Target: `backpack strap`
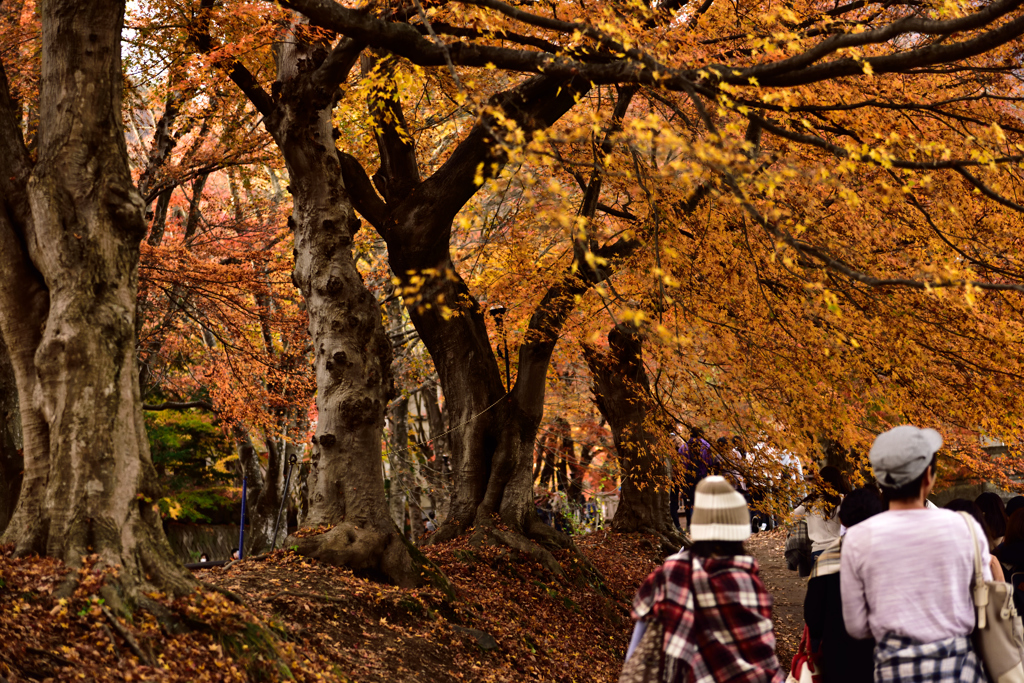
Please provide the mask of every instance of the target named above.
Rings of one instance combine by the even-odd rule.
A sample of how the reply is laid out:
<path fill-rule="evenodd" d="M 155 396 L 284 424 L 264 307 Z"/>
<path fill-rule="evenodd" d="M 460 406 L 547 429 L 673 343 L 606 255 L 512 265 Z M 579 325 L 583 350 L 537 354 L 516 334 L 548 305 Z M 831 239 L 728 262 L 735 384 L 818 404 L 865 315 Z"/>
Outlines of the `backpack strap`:
<path fill-rule="evenodd" d="M 977 618 L 977 628 L 982 629 L 986 628 L 986 607 L 989 601 L 989 588 L 983 577 L 980 546 L 977 536 L 974 519 L 968 512 L 959 512 L 967 524 L 972 538 L 974 551 L 974 575 L 972 583 L 973 600 L 976 608 Z"/>

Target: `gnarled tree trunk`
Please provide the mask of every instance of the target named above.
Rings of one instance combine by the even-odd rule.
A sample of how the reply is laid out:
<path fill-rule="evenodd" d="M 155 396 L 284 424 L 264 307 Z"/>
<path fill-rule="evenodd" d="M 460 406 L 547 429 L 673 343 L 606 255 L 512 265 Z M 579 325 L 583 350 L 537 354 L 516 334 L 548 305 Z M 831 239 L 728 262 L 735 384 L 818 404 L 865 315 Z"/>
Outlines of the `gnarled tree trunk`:
<path fill-rule="evenodd" d="M 587 265 L 590 249 L 605 257 L 621 256 L 634 243 L 623 240 L 599 249 L 594 239 L 574 251 L 574 264 L 550 288 L 532 315 L 518 355 L 517 374 L 507 390 L 488 336 L 485 313 L 454 266 L 449 247 L 454 217 L 479 188 L 478 173 L 497 174 L 507 160 L 495 143 L 490 120 L 480 122 L 433 175 L 421 181 L 412 140 L 403 132 L 407 129 L 396 89 L 383 89 L 371 98 L 371 111 L 377 118 L 381 166 L 371 181 L 355 158 L 343 154 L 341 163 L 359 210 L 377 229 L 388 245 L 389 262 L 402 287 L 410 317 L 434 362 L 446 400 L 453 486 L 449 514 L 430 542 L 445 542 L 473 528 L 533 557 L 557 574 L 562 570 L 545 547 L 571 547 L 569 538 L 541 521 L 534 510 L 532 481 L 534 444 L 543 415 L 546 377 L 554 347 L 578 297 L 608 275 Z M 589 82 L 538 75 L 492 97 L 489 106 L 502 110 L 507 120 L 515 121 L 527 134 L 556 122 L 590 86 Z M 600 196 L 601 176 L 596 167 L 584 194 L 581 216 L 592 220 Z M 613 127 L 619 126 L 634 92 L 623 89 L 616 104 Z M 601 145 L 601 159 L 611 151 L 611 132 Z M 499 517 L 509 532 L 497 528 L 494 519 Z"/>
<path fill-rule="evenodd" d="M 285 157 L 294 202 L 290 224 L 295 232 L 295 268 L 292 279 L 305 296 L 315 360 L 318 414 L 306 522 L 336 524 L 331 531 L 317 536 L 287 540 L 298 552 L 327 562 L 390 578 L 400 585 L 415 585 L 424 579 L 423 567 L 391 520 L 385 495 L 381 458 L 381 441 L 386 407 L 394 391 L 391 367 L 391 348 L 383 328 L 379 306 L 365 286 L 353 256 L 352 238 L 360 226 L 341 175 L 332 133 L 331 114 L 340 84 L 354 64 L 361 48 L 345 40 L 331 51 L 304 43 L 301 24 L 293 25 L 293 41 L 281 44 L 278 55 L 278 80 L 273 99 L 263 91 L 240 63 L 229 64 L 230 75 L 265 117 L 265 124 Z M 206 35 L 199 43 L 209 49 L 212 40 Z M 203 7 L 210 11 L 213 0 L 204 0 Z"/>
<path fill-rule="evenodd" d="M 451 496 L 450 492 L 451 484 L 450 453 L 448 436 L 442 411 L 437 398 L 437 385 L 431 382 L 415 395 L 421 418 L 425 417 L 426 427 L 417 444 L 423 456 L 423 465 L 421 471 L 427 484 L 427 494 L 430 500 L 435 523 L 439 525 L 444 522 L 449 513 Z"/>
<path fill-rule="evenodd" d="M 407 396 L 400 396 L 391 403 L 388 412 L 389 431 L 388 440 L 388 458 L 390 470 L 389 503 L 392 518 L 396 525 L 405 532 L 406 519 L 409 519 L 409 538 L 415 542 L 420 536 L 420 526 L 421 512 L 414 493 L 418 488 L 415 475 L 413 456 L 409 449 L 408 426 L 409 400 Z"/>
<path fill-rule="evenodd" d="M 669 444 L 667 434 L 656 418 L 657 413 L 642 359 L 642 340 L 635 327 L 621 323 L 610 331 L 608 337 L 609 351 L 602 351 L 591 345 L 584 346 L 585 356 L 594 380 L 594 392 L 598 407 L 611 428 L 621 474 L 620 500 L 611 528 L 618 532 L 638 532 L 658 534 L 676 551 L 684 540 L 672 523 L 669 507 L 670 481 L 667 461 Z"/>
<path fill-rule="evenodd" d="M 488 334 L 485 313 L 456 270 L 449 249 L 452 219 L 477 190 L 475 179 L 481 164 L 494 173 L 506 160 L 494 149 L 487 124 L 478 125 L 437 172 L 422 181 L 395 90 L 382 89 L 373 99 L 371 110 L 379 119 L 378 146 L 381 151 L 381 168 L 373 178 L 384 199 L 379 199 L 357 160 L 344 155 L 343 167 L 361 213 L 373 223 L 387 243 L 391 270 L 400 278 L 411 320 L 430 354 L 443 389 L 451 430 L 446 439 L 451 452 L 452 494 L 448 515 L 431 542 L 447 541 L 473 527 L 484 528 L 508 544 L 533 553 L 552 568 L 558 568 L 552 557 L 493 527 L 496 515 L 513 531 L 550 545 L 565 546 L 568 539 L 540 521 L 533 506 L 532 473 L 534 442 L 542 416 L 547 368 L 562 325 L 574 305 L 574 297 L 590 285 L 571 273 L 552 288 L 531 321 L 527 342 L 520 348 L 518 374 L 512 388 L 507 392 Z M 492 103 L 529 130 L 550 124 L 570 108 L 589 85 L 540 76 L 494 97 Z"/>
<path fill-rule="evenodd" d="M 268 551 L 273 545 L 279 548 L 287 535 L 286 530 L 279 529 L 275 544 L 274 532 L 282 499 L 286 494 L 284 490 L 285 478 L 285 457 L 278 445 L 273 439 L 267 439 L 268 454 L 266 469 L 262 467 L 257 452 L 248 438 L 238 444 L 240 468 L 246 479 L 247 491 L 247 501 L 246 520 L 249 526 L 244 552 L 246 556 L 259 554 Z"/>
<path fill-rule="evenodd" d="M 23 477 L 22 440 L 17 388 L 13 369 L 7 349 L 0 334 L 0 535 L 5 530 L 10 520 L 17 502 Z"/>
<path fill-rule="evenodd" d="M 21 402 L 26 471 L 21 496 L 3 540 L 14 543 L 18 555 L 34 552 L 60 558 L 74 567 L 87 554 L 98 554 L 100 566 L 121 565 L 118 582 L 128 599 L 140 598 L 144 586 L 178 594 L 192 589 L 193 581 L 171 554 L 153 500 L 158 495 L 141 408 L 137 370 L 135 320 L 139 244 L 146 231 L 142 200 L 132 183 L 122 127 L 120 46 L 124 1 L 45 0 L 42 4 L 42 65 L 38 159 L 28 175 L 30 161 L 17 132 L 5 78 L 0 85 L 0 138 L 6 148 L 1 160 L 7 213 L 0 227 L 0 273 L 0 328 L 10 351 Z"/>

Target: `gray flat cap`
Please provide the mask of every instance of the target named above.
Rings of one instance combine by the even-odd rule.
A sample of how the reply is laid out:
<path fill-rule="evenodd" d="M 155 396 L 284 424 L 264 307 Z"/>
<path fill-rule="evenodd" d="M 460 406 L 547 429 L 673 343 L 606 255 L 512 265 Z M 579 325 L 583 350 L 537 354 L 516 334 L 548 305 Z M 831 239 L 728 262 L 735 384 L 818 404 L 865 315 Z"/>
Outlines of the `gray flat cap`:
<path fill-rule="evenodd" d="M 943 445 L 942 436 L 934 429 L 922 429 L 912 425 L 901 425 L 881 434 L 876 438 L 869 453 L 869 457 L 876 479 L 880 485 L 890 488 L 901 486 L 911 482 L 922 474 L 930 462 L 933 454 Z"/>

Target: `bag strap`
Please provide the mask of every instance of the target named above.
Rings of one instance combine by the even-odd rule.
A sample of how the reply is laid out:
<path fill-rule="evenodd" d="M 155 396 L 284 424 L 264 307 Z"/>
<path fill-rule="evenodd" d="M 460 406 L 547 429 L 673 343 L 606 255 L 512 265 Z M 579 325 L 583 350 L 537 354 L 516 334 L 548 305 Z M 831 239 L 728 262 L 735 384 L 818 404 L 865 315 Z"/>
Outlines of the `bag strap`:
<path fill-rule="evenodd" d="M 982 629 L 986 628 L 986 607 L 989 601 L 988 586 L 984 580 L 982 566 L 980 545 L 978 540 L 973 517 L 968 512 L 960 511 L 959 513 L 964 519 L 969 529 L 973 541 L 974 573 L 972 584 L 973 599 L 977 614 L 977 628 Z"/>

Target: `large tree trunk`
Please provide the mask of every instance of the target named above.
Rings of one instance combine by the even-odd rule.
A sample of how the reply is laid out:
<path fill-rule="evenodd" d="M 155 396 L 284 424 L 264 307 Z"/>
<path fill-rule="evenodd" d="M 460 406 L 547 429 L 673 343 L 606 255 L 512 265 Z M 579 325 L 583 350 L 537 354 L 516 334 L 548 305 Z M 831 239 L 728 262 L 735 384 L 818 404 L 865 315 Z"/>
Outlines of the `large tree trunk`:
<path fill-rule="evenodd" d="M 560 332 L 579 295 L 608 275 L 588 266 L 586 256 L 592 249 L 601 253 L 593 239 L 574 249 L 574 262 L 566 275 L 551 286 L 531 317 L 518 357 L 518 371 L 512 387 L 506 390 L 488 334 L 485 313 L 454 266 L 449 247 L 453 219 L 479 187 L 478 173 L 496 174 L 507 160 L 500 148 L 495 146 L 490 121 L 478 123 L 436 173 L 422 181 L 396 89 L 382 88 L 371 100 L 371 111 L 377 118 L 381 165 L 372 183 L 355 158 L 343 155 L 343 168 L 360 210 L 386 240 L 391 268 L 401 282 L 411 320 L 432 357 L 446 401 L 453 480 L 450 512 L 431 542 L 444 542 L 474 528 L 531 555 L 556 572 L 561 571 L 550 552 L 524 541 L 523 536 L 552 548 L 572 545 L 568 538 L 542 522 L 535 513 L 532 487 L 534 443 L 543 414 L 547 369 Z M 558 120 L 591 85 L 587 82 L 536 76 L 492 97 L 489 103 L 528 133 Z M 581 215 L 593 219 L 601 187 L 600 174 L 596 169 L 585 192 Z M 623 90 L 615 107 L 613 130 L 619 125 L 633 93 Z M 611 151 L 611 132 L 601 146 L 602 157 Z M 623 241 L 613 244 L 606 256 L 620 255 Z M 498 516 L 511 533 L 495 528 L 494 518 Z"/>
<path fill-rule="evenodd" d="M 288 540 L 301 553 L 328 562 L 387 577 L 401 585 L 415 585 L 423 576 L 404 539 L 391 520 L 386 500 L 381 462 L 381 440 L 386 406 L 394 391 L 390 345 L 383 328 L 379 306 L 365 286 L 353 256 L 352 241 L 359 226 L 341 175 L 332 134 L 331 113 L 338 84 L 351 67 L 358 52 L 346 43 L 330 54 L 303 44 L 298 26 L 295 41 L 281 45 L 278 60 L 278 97 L 274 103 L 259 90 L 254 98 L 286 160 L 294 202 L 291 224 L 295 231 L 295 282 L 305 296 L 315 360 L 318 416 L 308 522 L 337 524 L 331 531 L 317 536 Z M 252 82 L 239 81 L 237 69 L 231 75 L 252 94 Z"/>
<path fill-rule="evenodd" d="M 408 410 L 409 400 L 407 396 L 400 396 L 391 403 L 388 412 L 389 433 L 388 438 L 388 459 L 390 471 L 389 498 L 389 506 L 392 518 L 396 525 L 404 531 L 409 503 L 409 493 L 412 489 L 412 479 L 410 472 L 412 466 L 410 454 L 408 450 Z M 411 524 L 410 531 L 414 537 L 416 533 L 415 524 Z M 410 517 L 412 521 L 416 521 L 416 517 Z"/>
<path fill-rule="evenodd" d="M 18 404 L 18 395 L 14 372 L 7 349 L 0 334 L 0 535 L 5 530 L 10 520 L 17 502 L 23 477 L 23 468 L 21 426 Z"/>
<path fill-rule="evenodd" d="M 569 464 L 572 475 L 570 482 L 568 493 L 569 499 L 581 506 L 585 504 L 584 489 L 584 478 L 592 461 L 596 454 L 596 450 L 590 444 L 580 444 L 580 455 L 571 459 Z"/>
<path fill-rule="evenodd" d="M 48 0 L 42 3 L 42 65 L 38 159 L 24 188 L 32 214 L 12 212 L 0 238 L 3 277 L 0 324 L 10 352 L 21 398 L 26 472 L 20 499 L 3 541 L 14 543 L 16 554 L 37 553 L 59 558 L 75 567 L 86 554 L 98 554 L 101 566 L 120 565 L 119 584 L 131 600 L 145 587 L 181 594 L 194 585 L 169 548 L 152 498 L 158 497 L 141 408 L 136 360 L 135 319 L 139 244 L 146 231 L 142 200 L 132 183 L 122 127 L 120 45 L 124 3 L 112 0 Z M 3 177 L 27 164 L 27 156 L 18 151 L 0 161 Z M 4 145 L 15 146 L 21 139 L 11 132 L 6 103 L 0 103 Z"/>
<path fill-rule="evenodd" d="M 609 332 L 607 353 L 589 345 L 584 347 L 585 356 L 594 380 L 594 392 L 598 407 L 611 428 L 621 474 L 620 501 L 611 525 L 614 531 L 652 533 L 664 537 L 676 550 L 683 539 L 673 525 L 669 511 L 670 479 L 667 460 L 669 449 L 668 430 L 663 429 L 656 417 L 657 413 L 642 359 L 642 340 L 634 327 L 620 323 Z"/>
<path fill-rule="evenodd" d="M 528 340 L 520 349 L 518 375 L 511 390 L 507 393 L 488 334 L 484 311 L 454 267 L 449 250 L 451 223 L 456 213 L 478 189 L 474 179 L 481 164 L 492 171 L 504 164 L 504 157 L 493 149 L 488 125 L 478 125 L 441 168 L 427 180 L 421 180 L 396 91 L 384 87 L 372 97 L 371 110 L 378 118 L 381 168 L 373 178 L 385 201 L 379 199 L 355 158 L 342 159 L 362 214 L 372 221 L 386 241 L 391 269 L 401 280 L 409 314 L 434 363 L 446 401 L 446 410 L 452 429 L 447 438 L 451 453 L 452 493 L 449 514 L 431 541 L 441 543 L 473 528 L 484 529 L 515 547 L 538 550 L 494 528 L 493 519 L 497 515 L 511 531 L 553 545 L 566 546 L 568 538 L 539 521 L 533 505 L 532 476 L 534 441 L 542 417 L 547 367 L 561 327 L 574 304 L 574 297 L 589 286 L 572 273 L 550 291 L 531 322 Z M 536 77 L 491 100 L 524 127 L 546 126 L 570 108 L 589 84 Z M 550 554 L 538 558 L 550 565 L 556 564 Z"/>
<path fill-rule="evenodd" d="M 275 440 L 268 438 L 266 442 L 268 449 L 267 465 L 265 469 L 261 466 L 258 454 L 249 439 L 240 442 L 238 448 L 241 470 L 246 479 L 247 491 L 247 508 L 246 512 L 249 531 L 244 551 L 246 556 L 259 554 L 269 550 L 272 546 L 279 547 L 287 535 L 286 529 L 278 529 L 278 535 L 275 543 L 274 530 L 284 495 L 285 473 L 285 457 Z"/>
<path fill-rule="evenodd" d="M 426 437 L 419 446 L 424 458 L 423 474 L 428 486 L 428 492 L 435 518 L 435 523 L 439 525 L 444 522 L 450 512 L 451 492 L 451 461 L 449 443 L 444 417 L 437 396 L 437 385 L 432 382 L 416 394 L 417 404 L 420 408 L 420 414 L 426 417 Z"/>

